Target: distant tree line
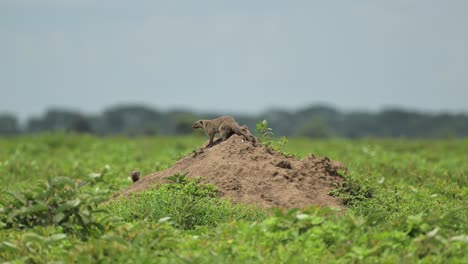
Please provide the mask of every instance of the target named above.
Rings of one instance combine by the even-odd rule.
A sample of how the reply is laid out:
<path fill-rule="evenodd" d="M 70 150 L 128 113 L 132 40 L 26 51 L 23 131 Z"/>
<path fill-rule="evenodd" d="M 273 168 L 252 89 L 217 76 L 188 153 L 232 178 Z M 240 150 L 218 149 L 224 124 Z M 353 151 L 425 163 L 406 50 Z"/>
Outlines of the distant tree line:
<path fill-rule="evenodd" d="M 352 138 L 373 137 L 443 138 L 450 137 L 468 137 L 468 114 L 460 114 L 439 113 L 435 114 L 399 109 L 387 109 L 377 112 L 344 112 L 329 106 L 321 105 L 315 105 L 294 111 L 288 111 L 273 109 L 257 115 L 233 115 L 239 124 L 246 124 L 253 131 L 257 122 L 267 119 L 275 134 L 279 136 L 300 136 L 317 138 L 338 137 Z M 217 113 L 197 113 L 185 110 L 160 111 L 143 105 L 118 105 L 107 109 L 99 115 L 86 115 L 79 112 L 63 109 L 50 109 L 42 116 L 28 119 L 25 125 L 21 125 L 15 115 L 6 113 L 0 115 L 0 135 L 11 135 L 61 131 L 102 135 L 127 135 L 131 136 L 154 135 L 181 135 L 194 133 L 190 125 L 198 119 L 210 119 L 222 114 Z"/>

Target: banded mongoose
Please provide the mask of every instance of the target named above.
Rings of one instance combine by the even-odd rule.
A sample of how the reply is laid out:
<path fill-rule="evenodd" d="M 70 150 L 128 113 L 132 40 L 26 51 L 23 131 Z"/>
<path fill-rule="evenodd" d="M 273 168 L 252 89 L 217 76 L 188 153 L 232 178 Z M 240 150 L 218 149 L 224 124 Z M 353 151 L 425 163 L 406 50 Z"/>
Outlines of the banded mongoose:
<path fill-rule="evenodd" d="M 219 132 L 221 136 L 220 138 L 216 140 L 216 143 L 226 140 L 234 134 L 241 136 L 243 136 L 245 140 L 251 142 L 255 144 L 257 139 L 251 134 L 246 126 L 239 126 L 233 118 L 229 116 L 223 116 L 210 120 L 200 120 L 196 121 L 192 127 L 195 129 L 202 128 L 209 137 L 209 143 L 205 148 L 209 148 L 215 145 L 213 141 L 215 134 Z"/>
<path fill-rule="evenodd" d="M 134 183 L 140 179 L 140 172 L 138 171 L 132 171 L 130 174 L 133 184 Z"/>

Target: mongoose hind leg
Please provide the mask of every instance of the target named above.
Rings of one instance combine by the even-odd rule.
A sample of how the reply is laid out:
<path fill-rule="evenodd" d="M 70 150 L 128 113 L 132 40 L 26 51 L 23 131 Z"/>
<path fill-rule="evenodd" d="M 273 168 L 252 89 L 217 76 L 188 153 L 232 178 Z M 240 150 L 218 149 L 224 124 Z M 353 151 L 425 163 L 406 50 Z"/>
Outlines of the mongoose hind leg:
<path fill-rule="evenodd" d="M 222 142 L 223 141 L 225 141 L 232 135 L 224 125 L 221 125 L 219 129 L 220 137 L 215 140 L 212 145 L 213 146 L 218 144 Z"/>
<path fill-rule="evenodd" d="M 221 137 L 219 138 L 218 138 L 215 140 L 213 145 L 216 145 L 223 141 L 222 137 Z"/>
<path fill-rule="evenodd" d="M 221 138 L 224 142 L 225 141 L 233 134 L 228 127 L 225 126 L 227 125 L 221 125 L 220 128 L 220 132 Z"/>

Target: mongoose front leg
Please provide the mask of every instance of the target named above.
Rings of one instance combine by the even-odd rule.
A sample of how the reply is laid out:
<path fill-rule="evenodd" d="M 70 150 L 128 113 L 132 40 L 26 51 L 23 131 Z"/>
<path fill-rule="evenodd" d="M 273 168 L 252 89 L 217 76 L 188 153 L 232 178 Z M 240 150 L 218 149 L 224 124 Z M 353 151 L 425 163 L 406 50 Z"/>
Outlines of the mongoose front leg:
<path fill-rule="evenodd" d="M 209 137 L 210 138 L 209 143 L 206 147 L 207 148 L 211 148 L 213 145 L 214 134 L 210 134 Z"/>

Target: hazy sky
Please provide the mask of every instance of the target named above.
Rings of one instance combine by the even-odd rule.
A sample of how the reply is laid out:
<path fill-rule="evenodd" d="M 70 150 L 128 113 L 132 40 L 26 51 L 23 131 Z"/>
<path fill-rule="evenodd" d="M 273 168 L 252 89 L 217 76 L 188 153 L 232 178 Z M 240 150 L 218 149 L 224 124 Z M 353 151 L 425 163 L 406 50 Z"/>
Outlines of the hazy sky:
<path fill-rule="evenodd" d="M 208 110 L 246 112 L 256 112 L 272 106 L 291 109 L 318 102 L 325 102 L 344 109 L 379 109 L 384 106 L 402 106 L 413 109 L 430 110 L 468 111 L 468 0 L 408 0 L 276 1 L 272 0 L 224 1 L 220 0 L 198 1 L 44 0 L 0 0 L 0 110 L 15 113 L 22 117 L 41 113 L 50 106 L 59 106 L 91 112 L 97 112 L 108 106 L 123 102 L 143 103 L 162 109 L 185 107 L 203 111 Z"/>

